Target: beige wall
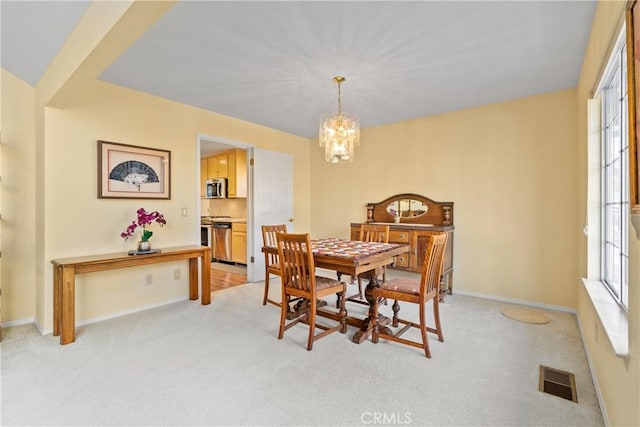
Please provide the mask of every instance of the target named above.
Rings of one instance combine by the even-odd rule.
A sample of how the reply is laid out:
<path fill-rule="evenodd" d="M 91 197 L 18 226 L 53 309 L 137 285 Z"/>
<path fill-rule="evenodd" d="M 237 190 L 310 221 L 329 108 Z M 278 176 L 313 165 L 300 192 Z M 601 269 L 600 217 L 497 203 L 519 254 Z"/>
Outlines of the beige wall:
<path fill-rule="evenodd" d="M 124 241 L 118 236 L 133 218 L 138 207 L 161 211 L 168 219 L 167 227 L 156 230 L 152 240 L 158 246 L 199 243 L 199 186 L 197 172 L 196 133 L 249 143 L 261 148 L 291 153 L 294 158 L 294 214 L 301 227 L 309 229 L 309 143 L 307 139 L 100 82 L 93 83 L 64 108 L 46 108 L 44 114 L 44 185 L 37 193 L 44 195 L 44 209 L 36 211 L 34 202 L 36 166 L 34 135 L 33 89 L 14 77 L 3 80 L 3 101 L 11 94 L 12 106 L 27 104 L 21 117 L 7 115 L 10 108 L 3 108 L 8 137 L 19 132 L 16 138 L 28 139 L 20 165 L 16 161 L 10 171 L 13 181 L 20 183 L 20 191 L 14 194 L 3 191 L 4 204 L 20 207 L 16 221 L 20 236 L 19 245 L 10 244 L 10 221 L 2 222 L 7 232 L 2 260 L 5 268 L 9 261 L 19 258 L 20 262 L 3 269 L 3 323 L 34 317 L 46 332 L 52 328 L 51 259 L 86 254 L 116 252 L 133 249 L 135 240 Z M 187 297 L 186 262 L 144 267 L 79 276 L 77 282 L 77 320 L 94 319 Z M 137 200 L 97 199 L 97 139 L 172 150 L 172 200 Z M 43 222 L 42 262 L 38 264 L 34 223 Z M 182 280 L 173 281 L 170 271 L 175 268 L 183 269 Z M 154 274 L 154 285 L 144 286 L 144 275 Z M 44 280 L 38 284 L 34 274 L 40 268 Z M 7 148 L 3 162 L 9 163 L 13 157 Z M 191 214 L 185 218 L 180 213 L 185 206 Z"/>
<path fill-rule="evenodd" d="M 2 254 L 1 261 L 2 307 L 2 322 L 21 321 L 32 321 L 35 317 L 36 267 L 35 202 L 35 145 L 34 88 L 2 69 L 1 73 L 2 85 L 2 162 L 1 166 L 2 174 L 1 191 L 2 203 Z"/>
<path fill-rule="evenodd" d="M 362 131 L 362 146 L 356 150 L 354 163 L 339 165 L 325 163 L 321 147 L 312 144 L 312 215 L 313 233 L 318 236 L 348 236 L 350 222 L 360 222 L 366 219 L 365 203 L 378 202 L 396 193 L 418 193 L 439 201 L 453 201 L 455 221 L 454 268 L 454 289 L 571 308 L 576 307 L 577 263 L 576 235 L 582 228 L 577 220 L 575 144 L 576 134 L 575 90 L 567 90 L 538 96 L 368 129 Z"/>
<path fill-rule="evenodd" d="M 69 109 L 48 109 L 46 116 L 46 224 L 46 259 L 90 253 L 104 253 L 132 249 L 135 242 L 122 240 L 118 235 L 132 219 L 137 207 L 160 211 L 167 217 L 168 225 L 154 234 L 153 244 L 160 247 L 199 242 L 199 217 L 196 213 L 199 194 L 198 156 L 195 150 L 196 132 L 248 143 L 258 147 L 288 152 L 294 155 L 294 173 L 296 181 L 294 211 L 301 224 L 308 227 L 309 219 L 307 206 L 309 179 L 307 172 L 309 143 L 306 139 L 191 107 L 102 83 L 95 83 L 89 93 Z M 167 149 L 172 151 L 172 197 L 170 201 L 112 200 L 96 198 L 96 139 Z M 187 283 L 175 283 L 170 278 L 175 265 L 164 265 L 84 276 L 79 279 L 78 319 L 91 318 L 187 296 Z M 145 287 L 142 277 L 152 271 L 158 283 Z M 46 292 L 45 308 L 51 310 L 51 292 Z M 185 206 L 192 215 L 181 218 L 180 211 Z M 50 326 L 51 313 L 45 313 L 44 324 Z M 82 210 L 72 209 L 78 200 L 82 200 Z M 46 283 L 51 283 L 51 272 L 47 269 Z M 186 279 L 185 261 L 182 277 Z"/>
<path fill-rule="evenodd" d="M 596 376 L 610 425 L 615 426 L 640 426 L 640 362 L 638 358 L 640 354 L 640 290 L 637 285 L 640 281 L 640 245 L 630 224 L 629 249 L 629 307 L 628 311 L 629 325 L 629 360 L 624 360 L 615 356 L 611 346 L 604 334 L 601 324 L 590 300 L 582 286 L 578 286 L 578 316 L 582 329 L 584 342 Z M 583 221 L 586 216 L 587 168 L 587 101 L 593 88 L 599 79 L 599 75 L 608 58 L 610 47 L 617 37 L 622 23 L 625 2 L 600 2 L 595 17 L 578 87 L 578 137 L 577 157 L 579 161 L 578 204 L 579 208 L 578 219 Z M 586 238 L 582 235 L 579 239 L 579 266 L 581 278 L 587 276 Z"/>

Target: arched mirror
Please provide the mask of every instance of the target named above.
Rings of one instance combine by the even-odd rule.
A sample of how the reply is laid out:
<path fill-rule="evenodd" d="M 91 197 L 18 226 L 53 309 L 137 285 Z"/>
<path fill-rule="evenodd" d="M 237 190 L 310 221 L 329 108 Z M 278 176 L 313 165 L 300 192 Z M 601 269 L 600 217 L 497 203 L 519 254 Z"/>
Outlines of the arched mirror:
<path fill-rule="evenodd" d="M 386 208 L 387 213 L 388 213 L 394 217 L 400 216 L 402 218 L 408 219 L 417 218 L 427 213 L 428 211 L 428 206 L 424 202 L 413 199 L 399 199 L 391 202 Z"/>

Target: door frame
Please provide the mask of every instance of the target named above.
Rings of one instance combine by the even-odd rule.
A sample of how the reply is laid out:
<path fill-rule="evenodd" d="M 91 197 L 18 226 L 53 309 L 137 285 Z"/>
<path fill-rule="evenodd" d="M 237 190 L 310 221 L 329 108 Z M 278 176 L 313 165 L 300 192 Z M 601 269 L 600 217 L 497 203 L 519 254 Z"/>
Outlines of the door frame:
<path fill-rule="evenodd" d="M 230 146 L 230 148 L 237 148 L 247 150 L 247 162 L 249 163 L 253 157 L 253 151 L 254 145 L 244 142 L 205 134 L 197 132 L 196 137 L 196 157 L 195 161 L 196 165 L 196 176 L 199 181 L 200 177 L 200 151 L 202 141 L 223 144 Z M 247 249 L 252 248 L 255 237 L 253 234 L 253 225 L 254 221 L 253 214 L 253 190 L 252 185 L 253 173 L 253 169 L 248 163 L 247 168 Z M 200 184 L 196 185 L 196 217 L 198 237 L 201 224 L 200 221 L 201 211 Z M 253 282 L 254 274 L 254 263 L 251 262 L 251 254 L 247 253 L 247 282 Z"/>

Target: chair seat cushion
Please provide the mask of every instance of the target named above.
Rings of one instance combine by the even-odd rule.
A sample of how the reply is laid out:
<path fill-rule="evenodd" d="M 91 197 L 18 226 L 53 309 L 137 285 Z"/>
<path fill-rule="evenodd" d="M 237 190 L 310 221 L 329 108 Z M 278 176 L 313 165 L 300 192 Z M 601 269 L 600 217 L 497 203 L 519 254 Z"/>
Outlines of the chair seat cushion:
<path fill-rule="evenodd" d="M 325 277 L 321 276 L 316 276 L 316 290 L 321 290 L 337 286 L 342 286 L 341 282 L 338 281 L 338 280 Z"/>
<path fill-rule="evenodd" d="M 404 293 L 407 294 L 419 296 L 420 294 L 420 282 L 414 280 L 403 278 L 395 278 L 380 285 L 381 290 L 385 290 Z"/>

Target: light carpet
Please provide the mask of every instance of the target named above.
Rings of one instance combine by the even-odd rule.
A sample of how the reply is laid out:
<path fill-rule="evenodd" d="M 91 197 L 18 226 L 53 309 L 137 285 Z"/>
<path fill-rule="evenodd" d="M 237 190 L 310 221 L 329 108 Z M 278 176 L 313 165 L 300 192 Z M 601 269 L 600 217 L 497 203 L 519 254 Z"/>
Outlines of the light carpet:
<path fill-rule="evenodd" d="M 442 344 L 430 334 L 432 359 L 425 358 L 421 350 L 386 341 L 355 344 L 349 341 L 355 330 L 350 326 L 346 335 L 334 333 L 316 342 L 311 352 L 306 351 L 306 325 L 298 325 L 286 332 L 282 340 L 276 339 L 280 310 L 273 305 L 261 306 L 263 284 L 249 284 L 214 293 L 211 306 L 188 301 L 77 328 L 77 342 L 61 347 L 57 337 L 40 335 L 32 325 L 8 328 L 2 345 L 2 425 L 198 425 L 295 426 L 312 425 L 335 426 L 395 425 L 438 426 L 603 426 L 603 422 L 574 314 L 543 310 L 551 322 L 542 326 L 511 321 L 500 313 L 511 304 L 460 295 L 449 296 L 440 308 L 445 340 Z M 537 391 L 540 364 L 575 373 L 579 404 Z M 348 312 L 364 316 L 366 307 L 348 303 Z M 417 319 L 416 309 L 403 306 L 401 313 Z M 390 316 L 391 304 L 380 309 Z"/>

